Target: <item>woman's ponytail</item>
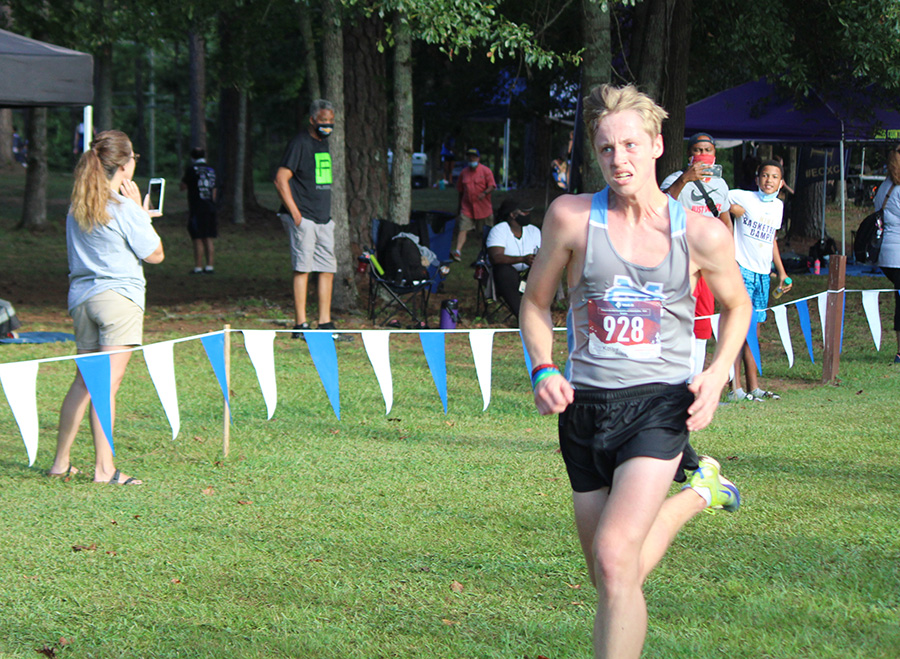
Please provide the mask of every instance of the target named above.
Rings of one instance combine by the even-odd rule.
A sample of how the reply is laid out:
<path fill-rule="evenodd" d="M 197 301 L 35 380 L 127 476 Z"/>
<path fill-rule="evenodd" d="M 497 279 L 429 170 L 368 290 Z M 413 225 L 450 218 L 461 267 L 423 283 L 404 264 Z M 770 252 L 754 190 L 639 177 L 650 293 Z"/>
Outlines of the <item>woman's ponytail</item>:
<path fill-rule="evenodd" d="M 113 178 L 118 167 L 125 165 L 133 155 L 131 142 L 122 131 L 110 130 L 98 134 L 88 150 L 82 154 L 76 166 L 71 201 L 71 212 L 82 231 L 90 231 L 97 226 L 104 226 L 111 220 L 107 207 L 110 197 L 109 181 Z"/>

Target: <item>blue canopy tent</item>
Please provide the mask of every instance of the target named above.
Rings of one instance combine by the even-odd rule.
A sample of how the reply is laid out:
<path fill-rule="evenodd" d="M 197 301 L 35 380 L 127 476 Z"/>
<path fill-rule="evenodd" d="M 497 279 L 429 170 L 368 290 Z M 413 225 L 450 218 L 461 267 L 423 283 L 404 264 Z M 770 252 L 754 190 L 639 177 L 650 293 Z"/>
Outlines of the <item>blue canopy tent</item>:
<path fill-rule="evenodd" d="M 685 136 L 706 130 L 719 139 L 772 142 L 797 142 L 819 144 L 840 144 L 841 179 L 845 180 L 844 161 L 844 149 L 847 142 L 862 143 L 881 143 L 892 140 L 900 140 L 900 113 L 893 107 L 895 103 L 884 103 L 888 96 L 873 86 L 860 90 L 835 92 L 825 95 L 814 92 L 799 105 L 794 98 L 764 77 L 718 93 L 686 106 Z M 845 232 L 845 192 L 841 185 L 842 236 Z M 842 237 L 842 254 L 846 251 Z"/>

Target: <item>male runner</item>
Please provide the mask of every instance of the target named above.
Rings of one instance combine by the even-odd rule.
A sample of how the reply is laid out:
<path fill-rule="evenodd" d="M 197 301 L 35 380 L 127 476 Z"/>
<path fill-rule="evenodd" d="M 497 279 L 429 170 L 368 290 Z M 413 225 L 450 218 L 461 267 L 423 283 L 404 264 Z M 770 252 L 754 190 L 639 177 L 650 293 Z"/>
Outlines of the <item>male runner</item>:
<path fill-rule="evenodd" d="M 535 260 L 521 307 L 521 328 L 532 361 L 535 403 L 542 414 L 560 413 L 560 443 L 572 488 L 576 526 L 592 580 L 599 591 L 594 628 L 594 649 L 596 658 L 623 659 L 640 655 L 648 626 L 642 585 L 680 529 L 692 517 L 708 506 L 736 510 L 740 502 L 736 486 L 720 476 L 716 460 L 696 457 L 688 442 L 688 433 L 708 426 L 750 323 L 750 304 L 735 262 L 733 241 L 725 227 L 688 210 L 660 191 L 655 178 L 655 162 L 663 152 L 661 125 L 666 112 L 630 85 L 620 89 L 607 85 L 594 89 L 584 104 L 585 123 L 608 188 L 594 195 L 561 196 L 553 202 L 544 219 L 542 247 Z M 688 385 L 694 305 L 691 290 L 701 273 L 722 307 L 719 341 L 710 366 Z M 562 272 L 566 271 L 570 293 L 569 336 L 570 352 L 566 378 L 552 364 L 552 329 L 550 309 Z M 673 479 L 683 481 L 694 468 L 686 489 L 667 497 Z"/>

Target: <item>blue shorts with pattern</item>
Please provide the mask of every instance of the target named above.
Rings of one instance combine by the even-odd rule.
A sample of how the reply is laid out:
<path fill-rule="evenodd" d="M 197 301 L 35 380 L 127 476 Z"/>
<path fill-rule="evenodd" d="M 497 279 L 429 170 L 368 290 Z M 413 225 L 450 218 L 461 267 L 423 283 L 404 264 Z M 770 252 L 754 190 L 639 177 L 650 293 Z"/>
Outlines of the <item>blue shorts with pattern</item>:
<path fill-rule="evenodd" d="M 770 278 L 769 274 L 763 274 L 748 270 L 739 265 L 745 287 L 751 300 L 752 305 L 756 315 L 756 321 L 759 323 L 765 322 L 769 296 Z"/>

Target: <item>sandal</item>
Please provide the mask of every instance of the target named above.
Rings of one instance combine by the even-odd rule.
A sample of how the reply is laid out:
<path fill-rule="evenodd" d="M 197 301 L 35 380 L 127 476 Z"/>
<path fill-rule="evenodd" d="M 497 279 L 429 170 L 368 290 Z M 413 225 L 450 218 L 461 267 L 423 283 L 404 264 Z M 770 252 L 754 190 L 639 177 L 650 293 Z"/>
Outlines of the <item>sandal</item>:
<path fill-rule="evenodd" d="M 64 482 L 68 482 L 71 478 L 81 473 L 81 471 L 74 467 L 70 463 L 67 469 L 64 473 L 55 473 L 48 471 L 46 476 L 53 478 L 61 478 Z"/>
<path fill-rule="evenodd" d="M 108 482 L 108 484 L 121 485 L 142 485 L 143 483 L 134 477 L 130 477 L 123 482 L 120 482 L 120 470 L 117 468 L 113 476 Z"/>

